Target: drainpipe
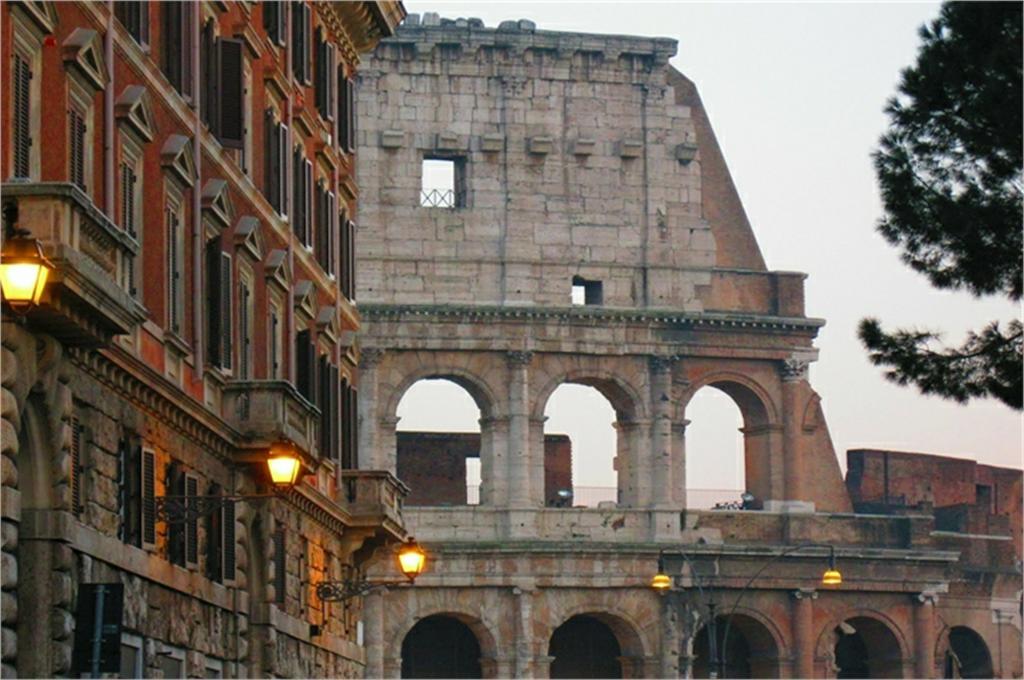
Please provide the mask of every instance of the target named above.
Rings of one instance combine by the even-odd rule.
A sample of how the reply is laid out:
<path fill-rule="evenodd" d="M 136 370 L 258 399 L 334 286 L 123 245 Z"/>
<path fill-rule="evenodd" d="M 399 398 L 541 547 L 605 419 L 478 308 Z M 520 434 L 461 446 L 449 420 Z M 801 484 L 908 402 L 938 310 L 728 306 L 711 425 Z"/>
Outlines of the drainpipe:
<path fill-rule="evenodd" d="M 113 0 L 108 0 L 107 4 L 108 14 L 106 31 L 104 37 L 104 48 L 108 80 L 104 95 L 104 179 L 105 193 L 104 210 L 109 219 L 116 222 L 115 210 L 116 202 L 114 136 L 114 52 L 113 47 L 114 25 L 114 9 Z"/>
<path fill-rule="evenodd" d="M 289 3 L 281 3 L 280 11 L 286 11 L 285 71 L 292 86 L 286 100 L 286 112 L 288 127 L 288 135 L 285 158 L 286 172 L 282 181 L 286 182 L 285 192 L 288 217 L 287 232 L 287 243 L 289 282 L 286 309 L 287 346 L 289 359 L 288 364 L 288 379 L 294 384 L 296 380 L 296 358 L 294 337 L 296 333 L 294 311 L 294 286 L 295 278 L 294 245 L 294 230 L 292 221 L 295 217 L 295 203 L 293 174 L 296 170 L 293 161 L 294 122 L 293 117 L 293 100 L 295 88 L 295 77 L 292 65 L 292 28 L 293 14 Z"/>
<path fill-rule="evenodd" d="M 649 278 L 649 214 L 650 210 L 649 199 L 649 182 L 648 123 L 647 118 L 648 96 L 649 90 L 647 84 L 640 84 L 641 96 L 641 114 L 643 154 L 642 159 L 643 165 L 642 169 L 643 175 L 642 183 L 643 189 L 643 205 L 642 228 L 643 232 L 642 249 L 642 285 L 643 307 L 647 309 L 650 305 Z"/>
<path fill-rule="evenodd" d="M 193 203 L 193 329 L 194 380 L 203 381 L 205 358 L 205 346 L 203 332 L 203 305 L 195 303 L 202 288 L 203 257 L 204 248 L 201 206 L 202 176 L 202 163 L 201 144 L 202 124 L 200 112 L 201 102 L 200 73 L 200 63 L 201 5 L 197 3 L 192 6 L 192 31 L 191 52 L 193 115 L 193 154 L 197 176 L 196 185 L 192 193 Z"/>

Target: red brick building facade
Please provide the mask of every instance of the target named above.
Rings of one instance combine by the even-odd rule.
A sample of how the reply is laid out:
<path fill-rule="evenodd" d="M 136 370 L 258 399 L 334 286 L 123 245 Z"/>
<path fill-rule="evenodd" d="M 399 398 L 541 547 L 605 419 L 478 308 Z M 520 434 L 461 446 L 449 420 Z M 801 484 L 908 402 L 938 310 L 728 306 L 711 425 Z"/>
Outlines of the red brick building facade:
<path fill-rule="evenodd" d="M 317 601 L 314 585 L 359 567 L 374 548 L 404 538 L 400 512 L 401 487 L 392 477 L 356 471 L 355 397 L 358 384 L 352 217 L 356 206 L 353 82 L 361 55 L 392 32 L 405 14 L 398 2 L 66 2 L 9 2 L 2 9 L 3 204 L 17 207 L 17 225 L 38 238 L 55 267 L 43 304 L 24 319 L 4 318 L 3 331 L 3 676 L 52 677 L 83 672 L 82 625 L 93 583 L 117 586 L 120 672 L 129 677 L 359 676 L 363 663 L 359 601 L 331 605 Z M 160 498 L 265 494 L 264 460 L 271 442 L 291 439 L 302 453 L 307 475 L 286 497 L 233 503 L 185 523 L 166 523 Z"/>

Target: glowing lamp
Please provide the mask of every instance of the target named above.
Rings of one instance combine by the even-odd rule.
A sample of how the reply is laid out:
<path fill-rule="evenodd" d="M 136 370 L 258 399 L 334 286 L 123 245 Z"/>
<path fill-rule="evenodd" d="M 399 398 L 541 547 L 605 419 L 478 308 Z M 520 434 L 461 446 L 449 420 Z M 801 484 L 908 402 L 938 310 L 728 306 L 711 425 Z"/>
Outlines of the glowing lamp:
<path fill-rule="evenodd" d="M 426 553 L 411 536 L 406 543 L 402 546 L 398 553 L 398 559 L 399 567 L 403 574 L 412 582 L 423 571 L 426 561 Z"/>
<path fill-rule="evenodd" d="M 664 560 L 663 556 L 659 556 L 657 573 L 653 577 L 650 584 L 653 589 L 658 592 L 663 592 L 668 590 L 672 585 L 672 580 L 667 574 L 664 565 Z"/>
<path fill-rule="evenodd" d="M 298 478 L 302 465 L 293 445 L 289 443 L 272 445 L 267 462 L 268 469 L 273 484 L 280 489 L 286 489 L 294 486 Z"/>
<path fill-rule="evenodd" d="M 26 235 L 17 234 L 8 238 L 0 255 L 0 289 L 4 298 L 15 313 L 24 313 L 39 304 L 49 273 L 53 269 L 52 265 L 43 254 L 41 246 L 37 240 Z"/>
<path fill-rule="evenodd" d="M 828 569 L 823 573 L 822 580 L 822 585 L 837 586 L 842 584 L 842 577 L 841 572 L 837 569 L 835 557 L 834 548 L 830 550 Z"/>

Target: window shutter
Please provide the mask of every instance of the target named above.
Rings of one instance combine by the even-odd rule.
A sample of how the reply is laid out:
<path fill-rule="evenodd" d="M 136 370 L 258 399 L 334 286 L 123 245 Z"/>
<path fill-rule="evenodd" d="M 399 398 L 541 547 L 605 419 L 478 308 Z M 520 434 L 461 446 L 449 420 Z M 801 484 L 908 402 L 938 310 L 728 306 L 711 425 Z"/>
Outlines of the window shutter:
<path fill-rule="evenodd" d="M 185 560 L 188 565 L 196 565 L 198 562 L 198 520 L 194 518 L 187 523 L 187 528 L 185 542 Z M 198 493 L 198 480 L 195 476 L 188 475 L 185 479 L 185 485 L 184 494 L 187 498 L 188 506 L 195 506 Z"/>
<path fill-rule="evenodd" d="M 301 12 L 302 48 L 300 55 L 302 62 L 302 80 L 306 85 L 310 84 L 312 74 L 311 55 L 312 40 L 311 42 L 312 31 L 311 27 L 312 19 L 311 9 L 309 5 L 303 2 L 300 5 Z"/>
<path fill-rule="evenodd" d="M 217 43 L 217 61 L 219 66 L 218 81 L 218 96 L 220 119 L 218 129 L 218 136 L 224 147 L 240 149 L 244 147 L 244 106 L 243 77 L 244 55 L 242 40 L 220 38 Z"/>
<path fill-rule="evenodd" d="M 328 236 L 328 273 L 336 276 L 337 272 L 336 262 L 337 260 L 337 242 L 336 233 L 337 201 L 334 192 L 329 192 L 328 195 L 326 215 L 326 229 Z"/>
<path fill-rule="evenodd" d="M 313 346 L 310 330 L 301 330 L 296 335 L 296 387 L 301 395 L 310 401 L 314 400 L 313 382 L 312 378 L 313 366 L 313 358 L 312 354 Z"/>
<path fill-rule="evenodd" d="M 304 159 L 303 164 L 303 198 L 305 205 L 303 213 L 304 223 L 304 237 L 303 241 L 304 245 L 308 246 L 312 245 L 312 238 L 313 200 L 312 196 L 313 182 L 312 163 L 308 159 Z"/>
<path fill-rule="evenodd" d="M 348 469 L 354 469 L 358 468 L 358 407 L 357 390 L 349 384 L 346 388 L 348 395 L 347 411 L 344 417 L 348 420 L 349 426 L 345 440 L 347 445 L 347 465 L 342 465 Z"/>
<path fill-rule="evenodd" d="M 278 159 L 279 147 L 277 141 L 278 127 L 271 109 L 267 109 L 264 114 L 265 161 L 264 192 L 268 201 L 275 210 L 281 212 L 279 201 L 279 192 L 277 187 L 280 177 L 278 173 L 279 164 Z"/>
<path fill-rule="evenodd" d="M 170 562 L 179 566 L 185 566 L 185 556 L 186 527 L 183 523 L 168 523 L 168 557 Z M 180 497 L 185 496 L 186 489 L 185 475 L 178 462 L 174 462 L 169 466 L 166 483 L 167 494 Z"/>
<path fill-rule="evenodd" d="M 180 332 L 180 311 L 179 306 L 181 281 L 180 280 L 180 255 L 178 251 L 178 234 L 180 226 L 177 213 L 172 209 L 167 209 L 167 230 L 168 276 L 170 284 L 169 289 L 168 312 L 168 328 L 175 333 Z"/>
<path fill-rule="evenodd" d="M 317 260 L 321 267 L 326 270 L 324 257 L 325 253 L 323 220 L 324 210 L 324 199 L 325 195 L 322 182 L 317 182 L 314 188 L 314 247 Z"/>
<path fill-rule="evenodd" d="M 277 379 L 279 376 L 278 345 L 279 319 L 275 310 L 270 313 L 269 361 L 270 365 L 270 370 L 269 379 Z"/>
<path fill-rule="evenodd" d="M 207 352 L 211 365 L 222 366 L 222 345 L 221 341 L 222 329 L 221 278 L 220 271 L 221 251 L 218 239 L 212 239 L 207 244 L 206 260 L 207 268 L 206 276 L 207 296 Z"/>
<path fill-rule="evenodd" d="M 286 600 L 286 572 L 287 564 L 286 541 L 286 534 L 284 528 L 280 528 L 275 531 L 273 536 L 274 556 L 274 571 L 273 582 L 275 594 L 274 601 L 278 604 L 284 604 Z"/>
<path fill-rule="evenodd" d="M 339 397 L 340 383 L 339 379 L 340 373 L 338 367 L 331 365 L 329 375 L 329 401 L 328 405 L 330 434 L 329 447 L 329 455 L 331 459 L 337 461 L 340 456 L 339 436 L 340 432 L 339 423 Z"/>
<path fill-rule="evenodd" d="M 303 186 L 304 175 L 303 168 L 302 147 L 298 146 L 294 148 L 293 157 L 293 197 L 295 204 L 295 208 L 292 215 L 293 223 L 293 231 L 302 243 L 305 243 L 304 234 L 304 214 L 305 202 L 303 198 L 304 187 Z"/>
<path fill-rule="evenodd" d="M 277 185 L 279 194 L 279 212 L 283 215 L 287 215 L 289 211 L 286 182 L 287 172 L 288 134 L 288 126 L 282 123 L 278 125 L 278 149 L 277 160 L 278 158 L 277 170 L 279 178 Z"/>
<path fill-rule="evenodd" d="M 320 455 L 323 459 L 329 456 L 329 396 L 327 392 L 329 384 L 329 367 L 327 355 L 322 355 L 318 358 L 317 365 L 319 387 L 317 391 L 316 406 L 321 410 L 319 434 Z"/>
<path fill-rule="evenodd" d="M 139 547 L 142 547 L 143 480 L 141 443 L 135 435 L 125 433 L 121 441 L 119 472 L 120 536 L 125 543 Z"/>
<path fill-rule="evenodd" d="M 350 153 L 355 152 L 356 124 L 356 107 L 354 87 L 354 83 L 352 79 L 345 79 L 344 84 L 346 91 L 346 110 L 344 114 L 347 122 L 347 132 L 345 140 L 345 150 Z"/>
<path fill-rule="evenodd" d="M 142 541 L 144 547 L 151 547 L 155 545 L 156 538 L 155 521 L 155 453 L 150 450 L 143 450 L 142 457 Z"/>
<path fill-rule="evenodd" d="M 14 88 L 13 98 L 14 110 L 13 130 L 14 138 L 14 161 L 13 176 L 21 178 L 28 178 L 30 173 L 31 132 L 30 123 L 30 95 L 32 74 L 28 62 L 21 54 L 15 53 L 14 62 L 13 84 Z"/>
<path fill-rule="evenodd" d="M 249 375 L 249 358 L 248 354 L 249 342 L 249 330 L 248 307 L 249 290 L 247 285 L 244 283 L 239 286 L 239 338 L 240 342 L 239 371 L 239 377 L 243 379 L 248 379 Z"/>
<path fill-rule="evenodd" d="M 325 59 L 325 65 L 323 77 L 323 83 L 325 90 L 324 96 L 326 109 L 325 117 L 329 120 L 333 121 L 335 117 L 335 95 L 334 78 L 332 77 L 333 67 L 336 62 L 336 47 L 328 41 L 325 45 L 326 54 Z"/>
<path fill-rule="evenodd" d="M 338 141 L 339 147 L 346 152 L 351 152 L 350 143 L 352 122 L 350 117 L 351 107 L 350 102 L 351 92 L 348 86 L 349 81 L 345 76 L 344 66 L 339 64 L 337 68 L 338 108 Z"/>
<path fill-rule="evenodd" d="M 304 32 L 302 29 L 303 14 L 303 2 L 299 1 L 291 3 L 292 17 L 292 66 L 295 77 L 300 81 L 304 80 L 304 75 L 302 65 L 302 56 L 304 47 L 302 43 Z"/>
<path fill-rule="evenodd" d="M 214 30 L 214 19 L 209 19 L 203 25 L 200 38 L 200 70 L 202 81 L 200 108 L 202 120 L 215 135 L 219 135 L 218 123 L 219 97 L 218 87 L 219 67 L 217 58 L 219 53 L 216 36 Z"/>
<path fill-rule="evenodd" d="M 283 39 L 282 22 L 283 16 L 281 3 L 275 0 L 266 0 L 262 3 L 263 13 L 263 26 L 269 37 L 273 42 L 279 42 Z"/>
<path fill-rule="evenodd" d="M 79 516 L 82 510 L 81 487 L 82 455 L 82 427 L 78 418 L 72 418 L 71 426 L 72 430 L 70 471 L 71 501 L 71 511 L 75 516 Z"/>
<path fill-rule="evenodd" d="M 182 43 L 181 24 L 181 8 L 179 4 L 169 2 L 161 5 L 162 12 L 161 31 L 161 52 L 163 72 L 172 86 L 181 91 L 181 67 L 182 61 L 179 51 Z"/>
<path fill-rule="evenodd" d="M 235 517 L 235 504 L 229 503 L 223 507 L 223 579 L 226 581 L 233 581 L 235 577 L 236 562 Z"/>
<path fill-rule="evenodd" d="M 76 109 L 72 108 L 69 112 L 68 120 L 69 126 L 69 180 L 85 191 L 85 123 L 83 115 Z"/>
<path fill-rule="evenodd" d="M 221 358 L 221 366 L 226 369 L 232 369 L 232 345 L 233 335 L 232 312 L 232 269 L 231 254 L 221 252 L 220 271 L 221 334 L 222 353 Z"/>
<path fill-rule="evenodd" d="M 350 428 L 348 406 L 349 400 L 348 383 L 347 379 L 342 379 L 340 385 L 340 433 L 341 437 L 340 446 L 339 465 L 341 469 L 349 469 L 349 452 L 348 439 Z"/>
<path fill-rule="evenodd" d="M 326 106 L 325 101 L 326 89 L 324 76 L 326 69 L 326 45 L 323 39 L 323 34 L 322 29 L 318 27 L 315 32 L 314 42 L 315 48 L 315 58 L 314 91 L 315 105 L 322 117 L 326 118 Z"/>

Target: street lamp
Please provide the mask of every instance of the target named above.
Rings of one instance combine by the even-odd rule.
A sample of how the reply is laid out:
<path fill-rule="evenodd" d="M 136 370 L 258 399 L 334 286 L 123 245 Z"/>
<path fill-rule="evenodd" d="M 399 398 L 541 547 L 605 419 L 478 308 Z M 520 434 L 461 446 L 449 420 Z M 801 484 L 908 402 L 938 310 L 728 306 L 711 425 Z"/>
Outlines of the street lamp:
<path fill-rule="evenodd" d="M 825 547 L 829 548 L 828 567 L 822 574 L 821 583 L 825 586 L 840 586 L 843 581 L 841 572 L 837 568 L 835 552 L 835 546 L 830 544 L 802 543 L 785 549 L 765 562 L 744 585 L 728 613 L 721 648 L 721 659 L 717 652 L 717 628 L 715 618 L 715 604 L 710 602 L 706 603 L 710 618 L 707 624 L 710 662 L 712 668 L 711 677 L 718 677 L 719 666 L 723 671 L 726 665 L 726 652 L 733 616 L 747 592 L 756 580 L 771 566 L 784 557 L 806 548 L 821 548 Z M 665 551 L 660 551 L 658 561 L 658 569 L 650 584 L 656 592 L 664 593 L 671 587 L 672 581 L 665 570 Z M 679 551 L 675 554 L 681 555 L 690 567 L 694 582 L 703 598 L 703 589 L 697 578 L 698 574 L 686 552 Z"/>
<path fill-rule="evenodd" d="M 49 274 L 53 269 L 52 263 L 44 256 L 41 245 L 28 231 L 17 226 L 18 216 L 17 204 L 12 201 L 4 205 L 5 236 L 3 248 L 0 252 L 0 288 L 3 298 L 15 314 L 23 315 L 39 304 Z"/>
<path fill-rule="evenodd" d="M 401 546 L 397 552 L 397 563 L 406 580 L 370 581 L 358 570 L 339 581 L 323 581 L 317 585 L 315 591 L 318 598 L 323 602 L 337 602 L 364 595 L 381 588 L 406 584 L 413 585 L 416 579 L 425 569 L 427 554 L 413 537 L 409 537 Z"/>
<path fill-rule="evenodd" d="M 268 470 L 274 489 L 273 493 L 259 494 L 181 495 L 167 495 L 154 497 L 155 517 L 170 524 L 180 524 L 190 522 L 216 513 L 226 506 L 237 502 L 277 497 L 287 493 L 296 483 L 301 472 L 302 462 L 297 448 L 292 442 L 280 442 L 271 446 L 266 462 Z"/>

